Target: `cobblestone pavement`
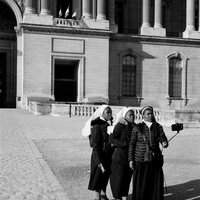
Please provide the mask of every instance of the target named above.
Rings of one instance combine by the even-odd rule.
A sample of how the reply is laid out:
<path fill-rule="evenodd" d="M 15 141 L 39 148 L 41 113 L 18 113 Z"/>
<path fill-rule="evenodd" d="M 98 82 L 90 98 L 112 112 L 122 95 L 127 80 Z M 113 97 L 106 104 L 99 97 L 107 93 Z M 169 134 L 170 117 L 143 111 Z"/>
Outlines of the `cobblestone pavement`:
<path fill-rule="evenodd" d="M 27 132 L 23 124 L 24 123 L 22 115 L 19 115 L 17 110 L 0 110 L 0 200 L 22 200 L 26 199 L 35 200 L 61 200 L 68 199 L 62 188 L 57 180 L 37 149 L 32 142 L 28 139 L 26 137 Z"/>
<path fill-rule="evenodd" d="M 86 117 L 63 117 L 41 116 L 36 116 L 25 110 L 17 110 L 1 109 L 0 114 L 0 200 L 20 200 L 24 199 L 39 200 L 90 200 L 94 199 L 92 192 L 87 190 L 87 186 L 89 177 L 89 167 L 91 150 L 87 140 L 81 136 L 81 130 L 88 118 Z M 200 199 L 200 172 L 199 168 L 200 164 L 200 129 L 185 129 L 178 134 L 174 139 L 170 141 L 170 145 L 168 149 L 164 149 L 163 153 L 165 157 L 164 171 L 165 175 L 165 200 L 187 200 Z M 171 138 L 175 133 L 170 130 L 170 127 L 164 127 L 167 137 Z M 111 200 L 112 194 L 108 185 L 108 196 Z"/>

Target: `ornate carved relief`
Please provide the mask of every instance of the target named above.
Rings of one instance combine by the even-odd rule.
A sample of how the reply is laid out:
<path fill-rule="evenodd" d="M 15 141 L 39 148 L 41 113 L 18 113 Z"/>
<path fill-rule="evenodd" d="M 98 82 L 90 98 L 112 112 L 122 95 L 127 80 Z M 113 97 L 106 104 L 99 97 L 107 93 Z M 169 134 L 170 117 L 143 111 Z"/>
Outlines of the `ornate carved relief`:
<path fill-rule="evenodd" d="M 25 8 L 25 0 L 14 0 L 19 7 L 21 11 L 22 15 L 23 15 Z"/>

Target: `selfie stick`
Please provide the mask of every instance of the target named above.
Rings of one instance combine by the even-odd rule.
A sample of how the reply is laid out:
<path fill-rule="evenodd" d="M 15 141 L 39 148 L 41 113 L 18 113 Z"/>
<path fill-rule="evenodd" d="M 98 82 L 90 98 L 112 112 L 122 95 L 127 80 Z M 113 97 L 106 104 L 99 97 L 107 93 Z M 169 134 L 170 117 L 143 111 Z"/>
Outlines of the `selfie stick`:
<path fill-rule="evenodd" d="M 168 141 L 168 144 L 179 132 L 178 130 L 177 133 L 171 137 Z M 166 189 L 166 194 L 168 194 L 167 186 L 165 178 L 164 178 Z"/>
<path fill-rule="evenodd" d="M 171 125 L 172 131 L 176 130 L 178 132 L 168 140 L 168 142 L 172 140 L 179 132 L 181 130 L 183 130 L 183 124 L 179 123 L 175 123 L 177 124 L 173 124 Z"/>
<path fill-rule="evenodd" d="M 178 130 L 177 133 L 168 140 L 168 142 L 174 138 L 179 132 Z"/>

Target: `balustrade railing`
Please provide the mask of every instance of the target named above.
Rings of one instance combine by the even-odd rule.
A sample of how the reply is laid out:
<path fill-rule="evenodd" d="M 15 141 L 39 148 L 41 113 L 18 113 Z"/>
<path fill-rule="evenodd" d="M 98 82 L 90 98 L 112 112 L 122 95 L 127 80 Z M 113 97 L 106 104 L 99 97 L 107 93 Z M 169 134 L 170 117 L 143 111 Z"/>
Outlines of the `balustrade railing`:
<path fill-rule="evenodd" d="M 54 18 L 54 25 L 58 26 L 71 27 L 77 27 L 75 28 L 80 27 L 80 21 L 78 20 L 68 19 L 58 18 Z"/>
<path fill-rule="evenodd" d="M 48 102 L 38 102 L 30 101 L 29 106 L 29 111 L 37 115 L 45 115 L 49 114 L 53 116 L 61 116 L 63 115 L 71 117 L 77 116 L 81 116 L 90 117 L 100 105 L 79 103 L 67 103 L 60 104 L 62 103 Z M 164 123 L 167 119 L 167 121 L 171 120 L 171 114 L 169 115 L 170 117 L 169 119 L 166 111 L 155 109 L 154 111 L 154 115 L 157 122 L 159 122 Z M 142 117 L 140 113 L 140 111 L 141 107 L 130 107 L 134 110 L 135 118 L 135 122 L 137 123 L 142 121 Z M 120 106 L 110 106 L 113 112 L 113 117 L 115 121 L 116 114 L 124 107 Z"/>
<path fill-rule="evenodd" d="M 72 103 L 71 108 L 71 116 L 90 116 L 94 113 L 97 108 L 98 110 L 99 105 L 73 105 Z M 140 107 L 132 107 L 133 111 L 134 109 L 135 118 L 135 122 L 139 122 L 142 121 L 142 117 L 140 113 Z M 161 112 L 158 110 L 154 110 L 154 115 L 157 122 L 159 122 L 161 118 Z M 123 107 L 113 106 L 109 106 L 112 108 L 113 112 L 113 117 L 115 117 L 114 115 Z"/>
<path fill-rule="evenodd" d="M 92 114 L 93 113 L 94 113 L 96 109 L 98 109 L 99 106 L 89 105 L 71 105 L 71 109 L 74 109 L 74 115 L 77 116 L 91 116 Z"/>

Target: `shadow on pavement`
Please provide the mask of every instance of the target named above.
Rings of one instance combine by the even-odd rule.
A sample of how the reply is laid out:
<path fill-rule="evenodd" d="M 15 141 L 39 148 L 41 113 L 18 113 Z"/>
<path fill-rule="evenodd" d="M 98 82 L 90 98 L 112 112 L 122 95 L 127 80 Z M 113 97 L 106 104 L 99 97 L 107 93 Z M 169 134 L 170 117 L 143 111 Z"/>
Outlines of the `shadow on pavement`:
<path fill-rule="evenodd" d="M 181 184 L 177 185 L 170 186 L 165 188 L 165 195 L 164 199 L 167 200 L 200 200 L 200 179 L 196 179 L 198 180 L 195 180 Z"/>

